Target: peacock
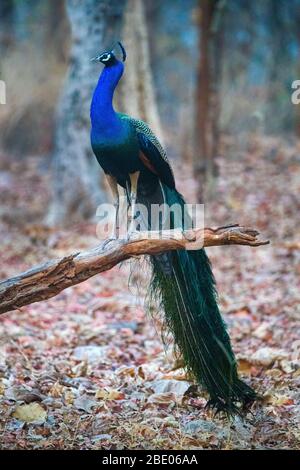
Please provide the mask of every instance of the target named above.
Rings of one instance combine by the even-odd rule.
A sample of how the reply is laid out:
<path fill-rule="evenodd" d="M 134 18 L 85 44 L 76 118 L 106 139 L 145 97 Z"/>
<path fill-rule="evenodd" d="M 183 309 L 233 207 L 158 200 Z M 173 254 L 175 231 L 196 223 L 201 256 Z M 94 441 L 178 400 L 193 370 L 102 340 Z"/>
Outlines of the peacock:
<path fill-rule="evenodd" d="M 209 396 L 207 406 L 231 415 L 241 413 L 251 405 L 256 398 L 256 392 L 239 378 L 236 361 L 225 324 L 219 311 L 216 286 L 210 263 L 205 251 L 202 247 L 193 251 L 182 250 L 172 251 L 150 257 L 152 274 L 149 286 L 150 293 L 159 301 L 164 313 L 164 320 L 168 331 L 173 335 L 175 347 L 183 360 L 185 368 L 195 381 L 205 389 Z M 177 191 L 173 172 L 165 152 L 159 141 L 146 123 L 141 120 L 115 111 L 113 105 L 114 93 L 124 71 L 126 52 L 122 44 L 117 42 L 123 56 L 120 60 L 114 48 L 98 55 L 91 60 L 104 65 L 93 94 L 90 111 L 91 125 L 91 145 L 94 153 L 105 174 L 114 198 L 116 218 L 114 228 L 114 237 L 119 238 L 119 216 L 120 187 L 125 189 L 130 207 L 128 237 L 134 230 L 137 203 L 141 203 L 150 208 L 152 204 L 165 204 L 170 207 L 176 204 L 184 211 L 185 202 L 181 194 Z M 182 217 L 171 216 L 171 228 L 181 228 L 184 232 L 187 227 Z M 150 228 L 150 222 L 148 218 L 145 222 Z"/>

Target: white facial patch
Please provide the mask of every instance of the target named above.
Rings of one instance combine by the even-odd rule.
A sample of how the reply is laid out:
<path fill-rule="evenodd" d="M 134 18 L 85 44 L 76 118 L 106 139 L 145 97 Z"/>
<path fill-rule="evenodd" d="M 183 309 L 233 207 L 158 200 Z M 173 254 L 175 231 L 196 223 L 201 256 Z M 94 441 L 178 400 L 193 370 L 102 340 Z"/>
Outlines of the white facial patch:
<path fill-rule="evenodd" d="M 106 54 L 102 56 L 101 60 L 102 62 L 106 62 L 110 60 L 111 56 L 111 54 Z"/>

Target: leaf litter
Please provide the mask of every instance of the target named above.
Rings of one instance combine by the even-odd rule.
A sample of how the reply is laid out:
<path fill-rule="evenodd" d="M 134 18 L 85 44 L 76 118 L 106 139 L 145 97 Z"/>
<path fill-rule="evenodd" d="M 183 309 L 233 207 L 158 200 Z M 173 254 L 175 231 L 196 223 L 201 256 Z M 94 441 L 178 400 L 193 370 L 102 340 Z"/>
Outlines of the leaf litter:
<path fill-rule="evenodd" d="M 67 290 L 45 302 L 34 304 L 1 316 L 0 327 L 0 401 L 1 449 L 258 449 L 299 448 L 300 349 L 299 330 L 300 301 L 299 268 L 299 210 L 300 174 L 299 143 L 287 143 L 271 137 L 260 138 L 252 136 L 242 149 L 236 149 L 233 139 L 224 139 L 224 154 L 231 157 L 218 159 L 220 176 L 206 206 L 206 226 L 218 226 L 232 221 L 257 228 L 272 242 L 270 246 L 254 249 L 246 247 L 215 247 L 208 250 L 217 280 L 221 307 L 228 325 L 242 376 L 259 392 L 262 398 L 242 422 L 239 417 L 229 421 L 221 416 L 214 417 L 205 407 L 207 397 L 204 392 L 192 383 L 173 357 L 170 348 L 165 352 L 159 334 L 160 324 L 147 317 L 144 310 L 144 289 L 127 288 L 131 263 L 126 263 Z M 0 218 L 1 251 L 0 276 L 4 279 L 44 260 L 96 245 L 94 224 L 79 224 L 71 229 L 48 229 L 42 226 L 43 212 L 49 201 L 49 176 L 41 173 L 40 159 L 36 157 L 13 165 L 6 182 Z M 178 188 L 192 203 L 196 186 L 189 168 L 178 167 Z M 147 281 L 147 270 L 134 270 L 134 278 L 144 285 Z"/>

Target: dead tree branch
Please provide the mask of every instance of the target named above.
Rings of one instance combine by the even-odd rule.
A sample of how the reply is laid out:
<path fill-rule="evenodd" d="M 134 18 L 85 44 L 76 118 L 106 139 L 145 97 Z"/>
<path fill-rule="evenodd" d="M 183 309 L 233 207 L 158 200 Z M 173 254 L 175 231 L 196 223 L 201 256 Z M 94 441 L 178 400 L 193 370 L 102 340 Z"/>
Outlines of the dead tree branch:
<path fill-rule="evenodd" d="M 115 240 L 107 244 L 102 244 L 90 250 L 72 254 L 62 258 L 45 263 L 0 283 L 0 314 L 4 313 L 32 303 L 48 299 L 56 295 L 68 287 L 78 284 L 99 273 L 110 269 L 119 263 L 133 257 L 143 255 L 152 255 L 171 250 L 182 249 L 193 249 L 200 244 L 205 247 L 227 245 L 238 245 L 259 246 L 270 242 L 258 239 L 259 233 L 253 229 L 236 225 L 229 225 L 214 229 L 208 228 L 186 232 L 183 237 L 181 230 L 175 230 L 164 232 L 138 232 L 129 240 Z"/>

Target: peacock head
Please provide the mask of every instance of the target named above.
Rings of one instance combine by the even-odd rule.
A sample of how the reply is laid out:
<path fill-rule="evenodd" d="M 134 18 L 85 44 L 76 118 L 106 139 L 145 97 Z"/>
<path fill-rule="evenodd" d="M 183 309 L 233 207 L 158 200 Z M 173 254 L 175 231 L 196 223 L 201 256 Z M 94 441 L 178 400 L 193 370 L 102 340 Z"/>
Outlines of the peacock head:
<path fill-rule="evenodd" d="M 118 60 L 114 52 L 115 46 L 114 47 L 111 51 L 106 51 L 95 57 L 90 60 L 93 62 L 100 62 L 104 64 L 106 66 L 110 66 L 118 62 Z M 118 41 L 116 45 L 118 45 L 121 50 L 122 54 L 122 61 L 125 62 L 126 58 L 126 53 L 125 49 L 120 41 Z"/>

